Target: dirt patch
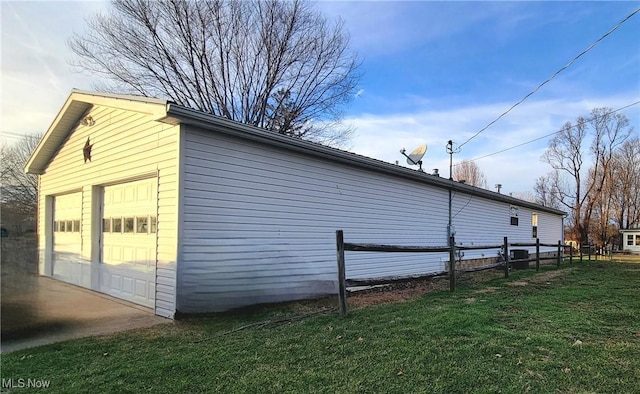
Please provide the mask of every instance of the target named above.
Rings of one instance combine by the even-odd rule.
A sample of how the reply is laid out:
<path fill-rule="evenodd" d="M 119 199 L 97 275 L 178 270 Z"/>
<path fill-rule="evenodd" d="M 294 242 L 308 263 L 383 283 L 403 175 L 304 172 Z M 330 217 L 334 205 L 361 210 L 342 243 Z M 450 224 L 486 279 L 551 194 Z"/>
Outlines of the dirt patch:
<path fill-rule="evenodd" d="M 359 307 L 375 305 L 387 303 L 404 302 L 416 299 L 423 295 L 436 290 L 440 290 L 440 283 L 435 282 L 445 282 L 441 280 L 422 280 L 403 283 L 398 283 L 350 293 L 348 302 L 350 306 Z"/>
<path fill-rule="evenodd" d="M 497 287 L 486 287 L 488 288 L 481 289 L 474 291 L 474 293 L 479 294 L 483 294 L 494 293 L 500 289 Z"/>
<path fill-rule="evenodd" d="M 350 293 L 348 302 L 350 306 L 356 307 L 360 307 L 397 302 L 405 302 L 417 299 L 423 295 L 429 293 L 436 291 L 445 291 L 449 289 L 449 280 L 447 276 L 430 278 L 402 283 L 395 283 L 387 285 Z M 457 276 L 457 281 L 458 285 L 470 286 L 479 283 L 484 283 L 495 278 L 503 276 L 503 271 L 491 269 L 490 270 L 480 271 L 469 273 L 463 273 Z M 486 293 L 495 291 L 499 288 L 490 288 L 482 290 Z"/>
<path fill-rule="evenodd" d="M 558 270 L 548 271 L 541 273 L 539 273 L 529 278 L 529 282 L 533 283 L 537 283 L 546 282 L 559 277 L 567 274 L 575 270 L 577 267 L 567 268 Z"/>
<path fill-rule="evenodd" d="M 449 285 L 449 281 L 447 277 L 438 277 L 429 279 L 419 280 L 402 283 L 396 283 L 372 288 L 365 290 L 350 293 L 348 302 L 351 307 L 362 307 L 395 302 L 405 302 L 417 299 L 423 295 L 435 291 L 447 290 Z M 517 287 L 524 287 L 530 284 L 545 283 L 562 276 L 576 269 L 576 267 L 544 272 L 536 274 L 525 280 L 510 282 L 506 286 Z M 458 277 L 458 283 L 467 285 L 469 284 L 484 283 L 492 279 L 503 276 L 503 272 L 498 270 L 487 270 L 471 273 L 465 273 Z M 496 292 L 501 289 L 498 287 L 487 287 L 474 291 L 474 294 L 487 294 Z M 471 303 L 476 302 L 475 297 L 465 298 L 466 302 Z"/>

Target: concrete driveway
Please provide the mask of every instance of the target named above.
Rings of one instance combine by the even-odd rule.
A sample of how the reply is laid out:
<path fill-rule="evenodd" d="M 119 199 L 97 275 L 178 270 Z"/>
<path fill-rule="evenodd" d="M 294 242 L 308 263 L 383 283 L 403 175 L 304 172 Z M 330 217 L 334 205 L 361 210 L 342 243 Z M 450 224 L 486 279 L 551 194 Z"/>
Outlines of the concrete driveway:
<path fill-rule="evenodd" d="M 131 303 L 61 282 L 53 279 L 22 271 L 5 270 L 3 265 L 2 280 L 1 315 L 1 352 L 5 353 L 21 349 L 83 337 L 109 334 L 132 329 L 148 327 L 159 324 L 173 323 L 171 320 L 155 316 L 151 310 Z"/>

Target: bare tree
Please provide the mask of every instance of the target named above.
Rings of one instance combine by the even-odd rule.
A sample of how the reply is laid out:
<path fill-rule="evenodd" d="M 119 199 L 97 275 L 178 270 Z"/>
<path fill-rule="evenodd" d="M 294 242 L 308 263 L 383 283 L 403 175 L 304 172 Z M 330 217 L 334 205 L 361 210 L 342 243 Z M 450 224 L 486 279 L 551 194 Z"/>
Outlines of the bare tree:
<path fill-rule="evenodd" d="M 169 98 L 179 104 L 280 133 L 338 146 L 349 138 L 351 129 L 339 126 L 342 105 L 352 99 L 359 79 L 357 55 L 348 48 L 349 39 L 342 22 L 331 23 L 304 1 L 253 0 L 241 1 L 208 0 L 196 1 L 170 0 L 151 1 L 140 0 L 112 0 L 109 14 L 98 14 L 87 20 L 89 30 L 83 35 L 75 34 L 68 43 L 77 57 L 73 63 L 82 71 L 106 78 L 109 82 L 99 87 L 103 90 Z"/>
<path fill-rule="evenodd" d="M 561 208 L 560 199 L 561 195 L 559 191 L 560 188 L 564 189 L 564 187 L 560 187 L 559 172 L 556 170 L 544 176 L 539 177 L 536 181 L 534 188 L 534 193 L 535 197 L 534 202 L 544 206 L 559 209 Z"/>
<path fill-rule="evenodd" d="M 0 172 L 1 196 L 0 200 L 2 223 L 16 233 L 26 230 L 25 226 L 35 221 L 37 203 L 38 183 L 36 175 L 24 173 L 24 167 L 27 161 L 41 139 L 42 135 L 26 135 L 14 145 L 3 144 L 0 148 Z"/>
<path fill-rule="evenodd" d="M 475 162 L 471 161 L 464 160 L 461 162 L 456 164 L 453 171 L 453 176 L 454 180 L 459 181 L 463 181 L 468 184 L 478 187 L 487 189 L 487 181 L 486 177 L 479 167 Z"/>
<path fill-rule="evenodd" d="M 622 229 L 640 226 L 640 138 L 636 137 L 626 141 L 615 154 L 612 167 L 611 194 L 611 199 L 615 212 L 614 219 L 619 228 Z"/>
<path fill-rule="evenodd" d="M 597 202 L 601 200 L 606 181 L 611 172 L 615 153 L 629 137 L 632 130 L 626 117 L 621 114 L 616 114 L 609 108 L 597 108 L 592 110 L 590 119 L 579 117 L 575 125 L 567 122 L 561 130 L 551 141 L 543 156 L 543 160 L 550 164 L 555 171 L 554 188 L 557 193 L 559 202 L 571 211 L 571 216 L 572 229 L 579 237 L 581 245 L 590 242 L 590 229 L 592 225 L 592 218 Z M 585 163 L 586 157 L 585 147 L 590 139 L 589 154 L 592 163 L 590 167 L 586 167 Z"/>

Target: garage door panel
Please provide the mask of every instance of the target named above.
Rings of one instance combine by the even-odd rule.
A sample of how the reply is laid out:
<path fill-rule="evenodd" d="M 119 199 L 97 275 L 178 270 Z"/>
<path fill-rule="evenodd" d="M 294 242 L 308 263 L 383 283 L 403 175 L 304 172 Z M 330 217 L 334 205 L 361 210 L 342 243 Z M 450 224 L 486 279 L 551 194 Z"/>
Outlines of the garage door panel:
<path fill-rule="evenodd" d="M 81 222 L 82 216 L 82 192 L 77 192 L 53 197 L 53 238 L 52 269 L 53 277 L 66 282 L 85 287 L 91 287 L 90 272 L 91 274 L 90 262 L 84 260 L 82 256 Z"/>
<path fill-rule="evenodd" d="M 140 304 L 153 307 L 155 294 L 155 276 L 157 249 L 156 223 L 157 207 L 157 179 L 145 180 L 110 186 L 104 188 L 103 208 L 102 259 L 100 267 L 101 277 L 101 291 Z"/>

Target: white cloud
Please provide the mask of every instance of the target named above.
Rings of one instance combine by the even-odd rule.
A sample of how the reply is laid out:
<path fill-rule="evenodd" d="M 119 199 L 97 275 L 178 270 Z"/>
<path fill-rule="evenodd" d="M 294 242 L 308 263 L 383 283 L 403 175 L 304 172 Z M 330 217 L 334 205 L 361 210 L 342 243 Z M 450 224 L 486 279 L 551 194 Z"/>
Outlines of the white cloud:
<path fill-rule="evenodd" d="M 2 46 L 1 77 L 2 105 L 2 131 L 25 134 L 46 131 L 58 111 L 73 88 L 90 89 L 93 80 L 88 76 L 72 73 L 67 62 L 70 53 L 67 48 L 66 43 L 73 31 L 80 31 L 84 26 L 84 18 L 105 6 L 100 2 L 49 3 L 45 2 L 1 2 Z"/>
<path fill-rule="evenodd" d="M 399 151 L 403 147 L 410 151 L 421 144 L 428 143 L 428 150 L 423 160 L 423 168 L 429 172 L 434 168 L 439 168 L 441 176 L 449 177 L 449 158 L 445 148 L 449 139 L 454 140 L 454 148 L 468 139 L 511 105 L 507 102 L 455 108 L 378 116 L 369 114 L 346 119 L 357 131 L 352 143 L 354 153 L 393 163 L 398 160 L 400 165 L 408 166 Z M 594 107 L 610 107 L 615 109 L 639 100 L 639 96 L 623 95 L 615 97 L 591 98 L 578 101 L 547 100 L 525 102 L 495 124 L 463 146 L 459 153 L 453 155 L 454 164 L 465 159 L 469 160 L 497 152 L 560 130 L 565 121 L 573 121 L 579 116 L 587 115 Z M 552 169 L 540 159 L 552 136 L 500 154 L 490 156 L 476 161 L 487 177 L 490 188 L 497 183 L 503 184 L 503 192 L 523 192 L 532 190 L 536 179 Z M 638 131 L 640 105 L 635 106 L 627 116 Z"/>

